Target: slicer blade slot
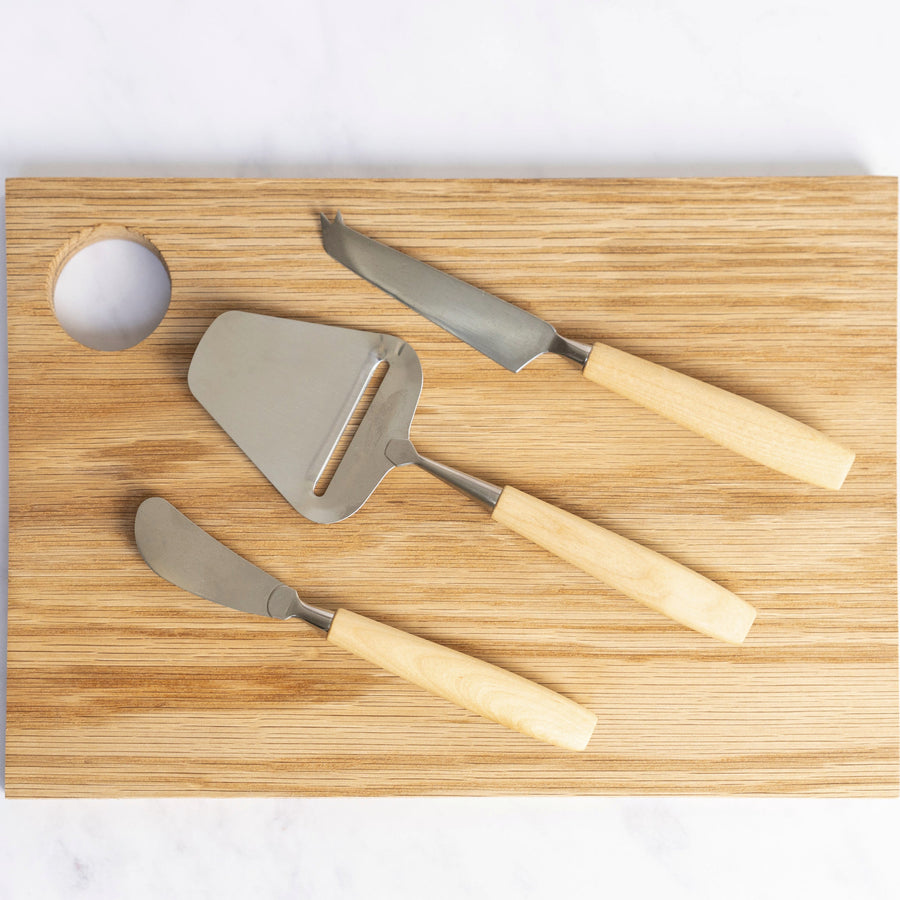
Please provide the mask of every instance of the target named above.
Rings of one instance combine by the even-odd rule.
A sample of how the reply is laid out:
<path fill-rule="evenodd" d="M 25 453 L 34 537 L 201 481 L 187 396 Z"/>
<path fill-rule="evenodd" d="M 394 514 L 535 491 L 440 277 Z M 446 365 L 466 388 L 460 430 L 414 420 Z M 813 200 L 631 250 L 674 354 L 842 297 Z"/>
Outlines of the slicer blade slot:
<path fill-rule="evenodd" d="M 345 454 L 382 383 L 389 367 L 387 361 L 381 360 L 372 370 L 352 414 L 327 460 L 321 474 L 317 480 L 313 491 L 316 496 L 323 496 L 334 476 Z"/>

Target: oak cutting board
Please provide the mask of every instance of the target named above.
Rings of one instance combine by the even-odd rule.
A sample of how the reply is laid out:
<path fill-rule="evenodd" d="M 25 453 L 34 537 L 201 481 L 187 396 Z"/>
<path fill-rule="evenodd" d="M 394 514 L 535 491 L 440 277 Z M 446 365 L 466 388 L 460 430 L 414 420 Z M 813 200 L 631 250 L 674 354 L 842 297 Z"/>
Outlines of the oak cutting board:
<path fill-rule="evenodd" d="M 713 180 L 550 181 L 314 180 L 287 181 L 26 179 L 7 182 L 10 411 L 10 579 L 6 788 L 8 796 L 653 793 L 896 795 L 898 788 L 898 689 L 895 485 L 895 343 L 897 180 L 864 177 Z M 742 647 L 727 646 L 678 626 L 497 526 L 478 506 L 421 471 L 395 470 L 361 511 L 343 523 L 321 527 L 298 517 L 192 398 L 184 380 L 196 341 L 216 315 L 231 308 L 393 333 L 411 342 L 421 355 L 426 381 L 412 436 L 421 452 L 497 483 L 509 483 L 660 551 L 725 585 L 758 608 L 758 619 Z M 858 452 L 841 492 L 810 487 L 751 463 L 587 382 L 565 359 L 543 358 L 517 375 L 508 373 L 342 268 L 321 250 L 317 214 L 339 210 L 353 226 L 539 314 L 575 340 L 597 339 L 737 392 L 804 421 Z M 486 722 L 343 653 L 305 625 L 247 618 L 179 591 L 147 570 L 132 543 L 132 518 L 142 498 L 161 494 L 237 551 L 298 588 L 316 605 L 346 607 L 508 668 L 583 703 L 600 715 L 598 730 L 582 755 L 551 748 Z M 102 354 L 79 345 L 57 325 L 50 297 L 57 264 L 97 224 L 131 228 L 157 248 L 172 274 L 171 308 L 153 335 L 131 350 Z"/>

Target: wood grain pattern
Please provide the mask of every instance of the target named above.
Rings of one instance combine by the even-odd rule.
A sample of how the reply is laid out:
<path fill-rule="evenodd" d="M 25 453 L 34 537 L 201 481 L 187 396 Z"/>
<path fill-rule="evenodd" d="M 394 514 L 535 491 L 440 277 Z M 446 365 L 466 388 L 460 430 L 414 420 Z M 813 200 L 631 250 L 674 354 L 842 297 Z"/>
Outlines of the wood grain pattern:
<path fill-rule="evenodd" d="M 595 344 L 583 370 L 586 378 L 652 410 L 750 459 L 811 484 L 837 490 L 842 486 L 856 455 L 809 426 L 745 398 L 609 346 Z"/>
<path fill-rule="evenodd" d="M 330 642 L 436 695 L 514 730 L 565 749 L 581 751 L 586 747 L 597 723 L 597 715 L 557 693 L 498 667 L 341 608 L 336 614 L 327 636 Z"/>
<path fill-rule="evenodd" d="M 420 181 L 15 180 L 7 183 L 10 416 L 10 581 L 6 790 L 9 796 L 644 793 L 896 795 L 898 787 L 895 423 L 897 182 L 883 178 L 697 180 Z M 196 341 L 216 315 L 229 307 L 385 332 L 409 339 L 421 356 L 426 380 L 412 435 L 419 451 L 496 483 L 508 484 L 657 550 L 725 586 L 759 610 L 745 644 L 730 647 L 676 625 L 497 525 L 477 505 L 412 467 L 392 472 L 356 516 L 324 527 L 300 519 L 193 400 L 184 379 Z M 541 358 L 517 375 L 507 372 L 347 271 L 320 250 L 317 214 L 341 209 L 350 225 L 542 315 L 573 340 L 605 343 L 750 398 L 810 425 L 858 454 L 840 492 L 805 485 L 739 457 L 582 378 L 565 359 Z M 179 591 L 147 570 L 132 543 L 131 522 L 141 499 L 161 494 L 224 542 L 326 608 L 344 607 L 514 671 L 581 703 L 600 717 L 588 750 L 568 755 L 493 725 L 349 656 L 300 624 L 249 620 Z M 48 300 L 54 262 L 79 235 L 100 224 L 132 228 L 157 248 L 172 274 L 172 306 L 158 329 L 137 347 L 116 354 L 87 350 L 61 331 Z"/>
<path fill-rule="evenodd" d="M 714 638 L 736 644 L 743 643 L 756 615 L 754 608 L 725 588 L 653 550 L 511 487 L 506 486 L 492 513 L 492 518 L 529 540 L 597 578 L 613 588 L 686 626 Z"/>

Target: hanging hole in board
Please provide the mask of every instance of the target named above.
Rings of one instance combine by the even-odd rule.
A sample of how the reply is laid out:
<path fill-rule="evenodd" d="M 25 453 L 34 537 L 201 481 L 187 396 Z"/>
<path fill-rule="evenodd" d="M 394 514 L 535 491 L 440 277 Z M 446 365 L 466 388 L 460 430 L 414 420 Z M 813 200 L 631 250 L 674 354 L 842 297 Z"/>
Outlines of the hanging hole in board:
<path fill-rule="evenodd" d="M 100 225 L 80 233 L 62 249 L 55 262 L 50 280 L 50 301 L 58 322 L 68 335 L 88 348 L 104 351 L 116 351 L 133 347 L 151 334 L 165 317 L 171 297 L 171 281 L 168 269 L 161 255 L 151 242 L 138 233 L 124 226 Z"/>

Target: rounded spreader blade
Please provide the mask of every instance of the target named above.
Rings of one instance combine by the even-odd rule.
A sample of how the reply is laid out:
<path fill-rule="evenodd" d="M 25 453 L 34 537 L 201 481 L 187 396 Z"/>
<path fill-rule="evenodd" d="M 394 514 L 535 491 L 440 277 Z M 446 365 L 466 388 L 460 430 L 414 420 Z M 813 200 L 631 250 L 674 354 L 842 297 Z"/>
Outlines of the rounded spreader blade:
<path fill-rule="evenodd" d="M 135 540 L 139 551 L 149 567 L 160 576 L 181 588 L 198 596 L 244 612 L 267 616 L 269 599 L 279 587 L 285 587 L 280 581 L 230 550 L 185 516 L 169 502 L 159 497 L 152 497 L 142 502 L 135 516 Z"/>

